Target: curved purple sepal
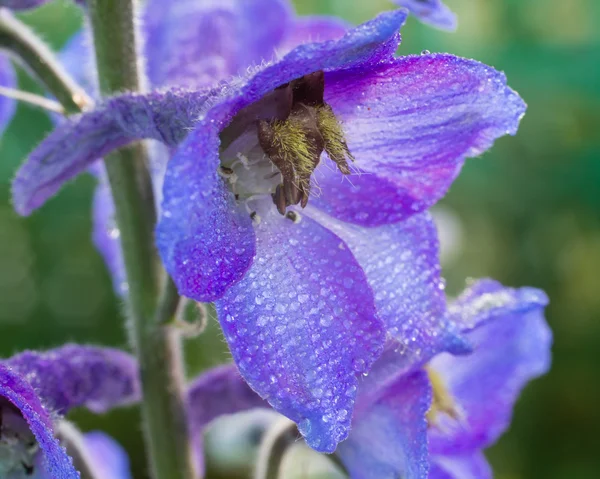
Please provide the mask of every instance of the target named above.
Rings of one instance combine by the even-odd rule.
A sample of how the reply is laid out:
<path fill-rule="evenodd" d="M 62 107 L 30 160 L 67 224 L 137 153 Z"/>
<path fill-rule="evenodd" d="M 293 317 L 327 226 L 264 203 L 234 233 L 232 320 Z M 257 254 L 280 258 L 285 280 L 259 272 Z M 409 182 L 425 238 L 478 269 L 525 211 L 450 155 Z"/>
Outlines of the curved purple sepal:
<path fill-rule="evenodd" d="M 17 82 L 15 72 L 9 58 L 3 55 L 0 55 L 0 86 L 7 88 L 15 88 Z M 0 98 L 0 135 L 3 133 L 12 119 L 16 109 L 16 101 L 3 95 Z"/>
<path fill-rule="evenodd" d="M 472 286 L 456 303 L 463 313 L 453 312 L 466 325 L 467 337 L 474 345 L 473 353 L 460 357 L 443 354 L 431 360 L 430 367 L 442 377 L 462 416 L 458 421 L 441 414 L 438 420 L 439 426 L 430 430 L 430 451 L 435 454 L 446 455 L 467 454 L 492 444 L 509 425 L 513 407 L 522 388 L 531 380 L 547 372 L 550 365 L 551 332 L 543 317 L 543 309 L 547 301 L 543 292 L 529 288 L 516 289 L 502 288 L 496 282 L 485 280 Z"/>
<path fill-rule="evenodd" d="M 361 406 L 361 389 L 357 402 L 357 408 L 351 433 L 347 440 L 340 444 L 337 453 L 353 479 L 370 479 L 381 478 L 426 479 L 429 467 L 427 441 L 427 422 L 425 416 L 431 404 L 431 391 L 426 373 L 418 371 L 402 377 L 388 388 L 378 400 Z"/>
<path fill-rule="evenodd" d="M 148 74 L 153 86 L 202 87 L 212 85 L 233 75 L 243 74 L 247 67 L 273 59 L 277 48 L 292 26 L 293 13 L 287 0 L 249 0 L 213 1 L 181 0 L 175 3 L 170 0 L 152 0 L 146 3 L 144 21 L 146 40 L 146 53 Z"/>
<path fill-rule="evenodd" d="M 440 0 L 391 0 L 397 5 L 408 9 L 409 11 L 423 22 L 444 30 L 454 31 L 457 27 L 457 19 L 455 14 Z"/>
<path fill-rule="evenodd" d="M 256 227 L 257 251 L 252 267 L 240 282 L 232 286 L 216 304 L 218 315 L 224 334 L 240 372 L 253 389 L 271 404 L 273 408 L 294 420 L 309 445 L 319 451 L 331 452 L 348 434 L 357 384 L 356 375 L 368 371 L 382 349 L 385 336 L 384 328 L 375 311 L 372 292 L 360 267 L 342 240 L 306 216 L 297 225 L 273 211 Z"/>
<path fill-rule="evenodd" d="M 342 239 L 346 244 L 364 271 L 371 287 L 375 293 L 375 303 L 378 314 L 385 324 L 388 336 L 397 341 L 393 346 L 396 365 L 404 370 L 420 366 L 442 350 L 456 353 L 465 352 L 466 345 L 455 325 L 446 318 L 446 300 L 439 262 L 439 247 L 436 228 L 429 213 L 417 214 L 402 222 L 373 228 L 366 228 L 336 220 L 317 211 L 310 207 L 307 212 Z"/>
<path fill-rule="evenodd" d="M 491 468 L 484 455 L 481 451 L 475 451 L 474 453 L 449 457 L 441 456 L 433 456 L 431 459 L 431 469 L 429 475 L 429 479 L 493 479 L 493 474 Z"/>
<path fill-rule="evenodd" d="M 326 75 L 325 99 L 331 106 L 342 124 L 350 150 L 356 159 L 352 166 L 357 170 L 353 175 L 343 178 L 325 163 L 314 173 L 322 193 L 318 198 L 311 199 L 311 204 L 344 221 L 370 226 L 396 222 L 428 208 L 444 195 L 459 171 L 465 158 L 479 155 L 492 146 L 495 139 L 506 134 L 515 134 L 526 107 L 519 96 L 507 86 L 504 74 L 478 62 L 444 53 L 404 57 L 369 68 L 358 68 L 348 71 L 333 72 Z"/>
<path fill-rule="evenodd" d="M 213 129 L 198 128 L 192 133 L 175 154 L 166 172 L 163 193 L 162 213 L 156 229 L 157 246 L 166 269 L 175 282 L 181 295 L 203 302 L 211 302 L 221 297 L 228 287 L 241 279 L 250 266 L 255 253 L 255 237 L 250 216 L 244 208 L 236 206 L 234 197 L 223 180 L 218 174 L 218 136 Z"/>
<path fill-rule="evenodd" d="M 186 136 L 203 107 L 207 96 L 201 92 L 188 92 L 180 90 L 173 90 L 168 92 L 156 92 L 145 95 L 126 94 L 109 100 L 92 111 L 69 119 L 58 126 L 29 156 L 25 162 L 19 169 L 12 185 L 13 202 L 18 214 L 27 215 L 40 206 L 57 191 L 66 182 L 86 170 L 98 159 L 118 148 L 140 139 L 154 139 L 174 147 Z"/>
<path fill-rule="evenodd" d="M 92 431 L 84 435 L 84 441 L 91 463 L 90 464 L 98 478 L 107 479 L 132 479 L 128 455 L 121 445 L 108 435 L 100 431 Z"/>
<path fill-rule="evenodd" d="M 131 355 L 116 349 L 74 345 L 67 345 L 60 348 L 43 352 L 26 351 L 1 361 L 1 363 L 26 379 L 47 408 L 62 414 L 75 407 L 84 406 L 95 412 L 103 412 L 114 407 L 139 400 L 140 394 L 137 363 Z"/>
<path fill-rule="evenodd" d="M 53 479 L 79 479 L 80 475 L 74 468 L 71 460 L 54 436 L 53 422 L 49 413 L 41 402 L 34 385 L 29 382 L 20 374 L 5 363 L 0 363 L 0 396 L 10 402 L 16 407 L 27 422 L 43 453 L 45 473 Z"/>

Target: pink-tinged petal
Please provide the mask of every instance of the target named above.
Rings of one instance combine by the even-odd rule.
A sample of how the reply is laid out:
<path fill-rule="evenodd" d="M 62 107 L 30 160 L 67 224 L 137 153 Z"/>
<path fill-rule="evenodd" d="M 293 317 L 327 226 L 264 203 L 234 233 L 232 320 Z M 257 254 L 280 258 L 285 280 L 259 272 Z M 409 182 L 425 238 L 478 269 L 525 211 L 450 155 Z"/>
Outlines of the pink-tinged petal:
<path fill-rule="evenodd" d="M 126 452 L 121 445 L 109 436 L 100 431 L 94 431 L 84 434 L 84 444 L 88 450 L 88 454 L 91 460 L 91 467 L 100 479 L 131 479 L 129 459 Z"/>
<path fill-rule="evenodd" d="M 372 292 L 362 270 L 342 240 L 306 216 L 296 224 L 271 210 L 256 228 L 257 252 L 252 267 L 240 282 L 232 286 L 216 304 L 218 315 L 224 334 L 241 374 L 254 390 L 277 410 L 297 423 L 308 444 L 318 451 L 331 452 L 348 434 L 357 384 L 356 375 L 367 371 L 381 352 L 385 338 L 384 326 L 376 315 Z"/>
<path fill-rule="evenodd" d="M 0 54 L 0 86 L 7 88 L 15 88 L 16 84 L 16 76 L 12 64 L 6 56 Z M 16 109 L 16 102 L 12 99 L 2 95 L 0 98 L 0 135 L 3 133 L 12 119 Z"/>
<path fill-rule="evenodd" d="M 149 78 L 154 86 L 165 86 L 169 85 L 191 87 L 207 86 L 236 74 L 241 74 L 250 66 L 274 59 L 276 49 L 293 25 L 293 13 L 289 3 L 284 0 L 180 0 L 176 2 L 169 0 L 151 0 L 146 4 L 144 23 L 145 28 L 147 65 Z"/>
<path fill-rule="evenodd" d="M 84 406 L 95 412 L 103 412 L 111 408 L 139 400 L 140 394 L 137 363 L 131 355 L 117 349 L 88 346 L 67 345 L 56 349 L 43 352 L 25 351 L 1 362 L 4 366 L 9 368 L 16 374 L 21 375 L 36 392 L 36 394 L 50 410 L 63 414 L 75 407 Z"/>
<path fill-rule="evenodd" d="M 13 183 L 13 201 L 16 211 L 23 215 L 29 214 L 57 192 L 64 183 L 88 169 L 98 159 L 118 148 L 140 139 L 155 139 L 173 147 L 181 142 L 192 127 L 195 119 L 204 106 L 207 98 L 206 93 L 174 90 L 169 92 L 140 95 L 127 94 L 109 100 L 89 113 L 70 118 L 58 126 L 31 154 L 18 171 Z"/>
<path fill-rule="evenodd" d="M 493 475 L 491 468 L 484 455 L 480 450 L 470 454 L 451 456 L 433 456 L 431 459 L 432 464 L 428 479 L 492 479 Z"/>
<path fill-rule="evenodd" d="M 351 433 L 347 440 L 339 445 L 337 454 L 353 479 L 389 479 L 402 477 L 404 479 L 427 479 L 429 466 L 427 443 L 427 423 L 425 415 L 431 405 L 431 391 L 426 373 L 418 371 L 402 377 L 387 389 L 385 393 L 377 401 L 362 405 L 362 389 L 360 389 L 356 412 Z"/>
<path fill-rule="evenodd" d="M 38 443 L 43 454 L 43 467 L 47 476 L 56 479 L 79 479 L 79 474 L 74 468 L 71 459 L 55 438 L 52 419 L 49 413 L 41 402 L 35 389 L 22 375 L 5 364 L 0 364 L 0 397 L 10 402 L 20 413 L 25 420 Z"/>
<path fill-rule="evenodd" d="M 467 337 L 474 345 L 474 352 L 460 358 L 443 353 L 432 360 L 429 366 L 439 374 L 462 415 L 458 421 L 442 415 L 438 418 L 439 427 L 432 428 L 430 432 L 430 449 L 433 454 L 446 455 L 466 454 L 493 444 L 509 425 L 514 405 L 522 388 L 531 380 L 547 372 L 550 365 L 551 332 L 543 316 L 545 301 L 539 302 L 544 295 L 539 291 L 534 294 L 531 288 L 516 290 L 508 288 L 500 289 L 496 282 L 484 281 L 473 286 L 459 301 L 463 314 L 456 313 L 462 320 L 473 314 L 473 321 L 465 321 Z M 490 312 L 485 315 L 482 304 L 486 304 Z"/>
<path fill-rule="evenodd" d="M 440 0 L 391 0 L 396 4 L 407 9 L 423 22 L 444 30 L 454 31 L 457 27 L 457 22 L 456 15 Z"/>
<path fill-rule="evenodd" d="M 369 283 L 375 294 L 375 303 L 379 316 L 385 323 L 388 335 L 396 341 L 393 347 L 396 367 L 403 365 L 402 370 L 418 367 L 441 351 L 464 352 L 466 346 L 454 324 L 446 318 L 446 301 L 439 259 L 439 246 L 435 224 L 428 213 L 417 214 L 400 223 L 369 228 L 342 222 L 323 214 L 314 208 L 307 208 L 306 213 L 328 228 L 343 240 L 365 272 Z"/>
<path fill-rule="evenodd" d="M 461 168 L 465 158 L 479 155 L 492 146 L 495 139 L 506 134 L 515 134 L 526 107 L 519 96 L 507 86 L 504 74 L 478 62 L 445 54 L 429 54 L 404 57 L 370 68 L 356 68 L 351 71 L 333 72 L 326 75 L 325 99 L 332 107 L 342 124 L 350 150 L 356 159 L 354 166 L 358 173 L 343 178 L 325 160 L 314 175 L 322 194 L 311 200 L 311 204 L 342 220 L 370 226 L 396 222 L 428 208 L 444 195 Z"/>

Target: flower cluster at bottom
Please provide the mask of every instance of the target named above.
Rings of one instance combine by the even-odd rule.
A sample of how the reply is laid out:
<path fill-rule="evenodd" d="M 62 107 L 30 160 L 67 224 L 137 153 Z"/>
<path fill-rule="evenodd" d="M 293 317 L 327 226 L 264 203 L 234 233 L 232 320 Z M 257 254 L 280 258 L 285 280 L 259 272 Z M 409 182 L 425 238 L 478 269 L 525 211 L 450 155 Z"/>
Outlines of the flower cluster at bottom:
<path fill-rule="evenodd" d="M 520 391 L 528 381 L 544 373 L 549 368 L 551 335 L 543 316 L 547 299 L 541 291 L 530 288 L 510 289 L 490 280 L 481 280 L 472 285 L 448 307 L 448 318 L 468 339 L 472 347 L 471 353 L 456 356 L 443 352 L 424 362 L 410 362 L 391 342 L 366 376 L 359 383 L 350 436 L 338 446 L 335 454 L 351 479 L 403 477 L 409 479 L 432 478 L 437 479 L 486 478 L 492 475 L 482 451 L 496 440 L 508 426 L 513 406 Z M 71 408 L 84 405 L 95 413 L 139 401 L 138 373 L 135 361 L 122 351 L 105 348 L 70 345 L 44 353 L 24 352 L 0 362 L 0 454 L 3 477 L 18 478 L 70 479 L 79 477 L 71 460 L 55 437 L 57 425 Z M 206 427 L 218 417 L 255 409 L 271 408 L 243 380 L 234 365 L 223 365 L 205 372 L 189 384 L 188 395 L 190 429 L 196 437 L 198 461 L 203 464 L 202 435 Z M 126 479 L 131 477 L 122 451 L 110 438 L 96 433 L 86 437 L 84 443 L 99 478 Z"/>

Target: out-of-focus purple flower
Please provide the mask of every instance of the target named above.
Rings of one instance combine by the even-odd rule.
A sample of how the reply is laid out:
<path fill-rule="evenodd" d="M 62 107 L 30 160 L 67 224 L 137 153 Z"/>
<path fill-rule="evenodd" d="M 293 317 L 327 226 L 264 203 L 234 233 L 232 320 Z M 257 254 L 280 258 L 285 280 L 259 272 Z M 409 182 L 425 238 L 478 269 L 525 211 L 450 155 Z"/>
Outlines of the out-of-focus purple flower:
<path fill-rule="evenodd" d="M 551 333 L 543 317 L 543 308 L 548 303 L 544 292 L 531 288 L 509 289 L 492 280 L 482 280 L 471 286 L 449 307 L 449 316 L 463 331 L 475 348 L 469 355 L 455 356 L 445 353 L 436 356 L 427 366 L 427 371 L 411 368 L 398 373 L 398 351 L 391 348 L 375 363 L 371 374 L 360 383 L 350 436 L 340 444 L 336 452 L 349 472 L 352 479 L 375 479 L 401 477 L 408 479 L 484 479 L 492 476 L 482 451 L 496 441 L 509 425 L 512 409 L 522 388 L 531 380 L 545 373 L 550 365 Z M 268 406 L 248 389 L 233 366 L 222 366 L 199 377 L 190 387 L 191 422 L 198 432 L 217 416 Z"/>
<path fill-rule="evenodd" d="M 50 0 L 0 0 L 0 7 L 8 8 L 14 10 L 22 10 L 34 8 L 38 7 L 48 2 Z"/>
<path fill-rule="evenodd" d="M 356 28 L 337 40 L 301 45 L 280 59 L 211 89 L 120 96 L 58 129 L 36 150 L 18 173 L 13 188 L 15 208 L 25 215 L 55 192 L 64 182 L 113 149 L 140 138 L 157 139 L 176 151 L 167 166 L 157 240 L 162 259 L 182 294 L 200 301 L 215 301 L 221 324 L 237 365 L 248 383 L 278 410 L 297 422 L 311 447 L 328 452 L 347 436 L 356 390 L 356 374 L 367 372 L 382 350 L 386 332 L 397 341 L 407 364 L 445 349 L 456 353 L 466 347 L 445 317 L 445 300 L 439 270 L 435 229 L 427 213 L 421 213 L 444 194 L 467 156 L 477 155 L 489 147 L 498 136 L 515 132 L 525 107 L 520 97 L 506 86 L 504 75 L 477 62 L 443 54 L 393 58 L 406 12 L 397 9 Z"/>
<path fill-rule="evenodd" d="M 441 29 L 453 31 L 457 28 L 457 22 L 456 15 L 440 0 L 391 0 L 397 5 L 408 9 L 409 11 L 423 22 Z"/>
<path fill-rule="evenodd" d="M 2 134 L 10 122 L 14 114 L 16 107 L 15 101 L 12 99 L 2 95 L 0 95 L 0 135 Z M 7 57 L 0 55 L 0 86 L 7 88 L 15 88 L 16 82 L 16 76 L 12 65 Z"/>
<path fill-rule="evenodd" d="M 100 431 L 94 431 L 84 434 L 84 445 L 89 452 L 90 468 L 96 472 L 98 478 L 109 479 L 131 479 L 130 465 L 128 456 L 123 448 L 111 437 Z"/>
<path fill-rule="evenodd" d="M 71 460 L 55 437 L 54 421 L 73 408 L 82 406 L 96 412 L 103 412 L 111 408 L 139 400 L 139 390 L 137 365 L 133 357 L 121 351 L 107 348 L 68 345 L 48 352 L 24 352 L 0 361 L 0 416 L 2 425 L 0 439 L 0 476 L 12 479 L 35 477 L 42 479 L 77 479 L 80 475 L 74 468 Z"/>

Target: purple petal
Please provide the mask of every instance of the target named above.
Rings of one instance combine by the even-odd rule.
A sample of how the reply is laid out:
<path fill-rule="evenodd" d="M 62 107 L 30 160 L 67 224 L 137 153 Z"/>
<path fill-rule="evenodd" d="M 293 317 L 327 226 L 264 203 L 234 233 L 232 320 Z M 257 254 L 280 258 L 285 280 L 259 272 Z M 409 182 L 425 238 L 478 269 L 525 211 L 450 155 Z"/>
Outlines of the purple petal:
<path fill-rule="evenodd" d="M 467 332 L 488 322 L 504 315 L 517 314 L 523 314 L 529 311 L 544 308 L 548 303 L 548 297 L 544 292 L 538 289 L 527 287 L 517 289 L 507 288 L 497 281 L 489 279 L 481 279 L 470 285 L 448 308 L 449 319 L 456 324 L 463 332 Z"/>
<path fill-rule="evenodd" d="M 16 102 L 12 99 L 4 96 L 0 96 L 0 135 L 4 132 L 11 120 L 16 110 Z M 7 88 L 15 88 L 16 84 L 16 76 L 12 65 L 8 58 L 3 55 L 0 55 L 0 86 Z"/>
<path fill-rule="evenodd" d="M 323 194 L 310 201 L 313 205 L 342 220 L 370 226 L 396 222 L 428 208 L 443 196 L 458 173 L 466 157 L 479 155 L 491 146 L 495 139 L 508 133 L 514 134 L 526 107 L 518 95 L 506 86 L 505 75 L 481 63 L 445 54 L 406 56 L 370 69 L 363 68 L 326 74 L 325 98 L 342 122 L 350 150 L 356 158 L 354 166 L 362 173 L 343 178 L 325 161 L 315 175 Z"/>
<path fill-rule="evenodd" d="M 188 387 L 188 416 L 194 436 L 199 471 L 204 471 L 203 450 L 203 431 L 211 421 L 223 415 L 233 414 L 255 408 L 270 408 L 269 404 L 256 394 L 241 377 L 234 364 L 219 366 L 202 373 Z"/>
<path fill-rule="evenodd" d="M 391 0 L 396 4 L 407 9 L 423 22 L 442 29 L 452 31 L 456 30 L 457 26 L 457 22 L 456 15 L 440 0 Z"/>
<path fill-rule="evenodd" d="M 93 208 L 93 240 L 94 244 L 102 256 L 111 274 L 115 291 L 118 295 L 123 296 L 127 293 L 128 288 L 123 256 L 120 243 L 119 230 L 116 225 L 114 205 L 109 186 L 106 179 L 101 176 L 94 195 Z"/>
<path fill-rule="evenodd" d="M 117 349 L 72 345 L 67 345 L 60 348 L 43 352 L 26 351 L 2 361 L 3 365 L 26 378 L 46 407 L 62 414 L 75 407 L 84 406 L 95 412 L 103 412 L 111 408 L 137 401 L 140 395 L 137 364 L 132 356 Z"/>
<path fill-rule="evenodd" d="M 72 460 L 54 437 L 53 422 L 48 412 L 42 404 L 36 392 L 35 387 L 27 381 L 17 372 L 5 364 L 0 364 L 0 397 L 6 399 L 16 407 L 27 422 L 43 453 L 44 459 L 44 469 L 48 476 L 54 479 L 79 479 L 79 474 L 73 467 Z"/>
<path fill-rule="evenodd" d="M 227 288 L 241 279 L 248 269 L 255 254 L 255 237 L 250 217 L 244 209 L 236 206 L 234 197 L 218 174 L 218 134 L 214 131 L 199 128 L 186 141 L 171 160 L 164 180 L 162 214 L 156 230 L 157 246 L 166 269 L 175 282 L 181 294 L 202 302 L 210 302 L 222 296 Z"/>
<path fill-rule="evenodd" d="M 286 33 L 285 39 L 277 49 L 279 54 L 283 54 L 288 52 L 297 46 L 306 43 L 322 42 L 332 40 L 337 40 L 344 36 L 345 33 L 353 27 L 350 24 L 336 17 L 320 16 L 310 16 L 308 17 L 300 17 L 296 18 L 293 24 Z"/>
<path fill-rule="evenodd" d="M 89 93 L 98 96 L 97 76 L 93 46 L 93 41 L 90 37 L 91 33 L 88 28 L 78 32 L 71 37 L 59 53 L 59 57 L 62 64 L 71 75 L 75 81 Z"/>
<path fill-rule="evenodd" d="M 255 408 L 270 408 L 267 402 L 255 393 L 242 378 L 234 365 L 230 364 L 216 367 L 203 373 L 194 380 L 188 387 L 189 418 L 195 430 L 201 431 L 213 420 L 223 415 L 232 414 Z"/>
<path fill-rule="evenodd" d="M 50 0 L 0 0 L 0 7 L 4 7 L 10 9 L 17 10 L 21 10 L 33 8 L 40 6 L 49 1 Z"/>
<path fill-rule="evenodd" d="M 441 351 L 464 352 L 465 346 L 455 325 L 446 319 L 446 300 L 439 262 L 439 247 L 436 228 L 429 213 L 417 214 L 402 222 L 373 228 L 366 228 L 336 220 L 310 208 L 306 212 L 341 238 L 346 244 L 367 275 L 368 282 L 375 293 L 375 303 L 379 317 L 384 321 L 388 334 L 398 342 L 393 346 L 396 355 L 395 362 L 403 364 L 403 369 L 419 366 Z"/>
<path fill-rule="evenodd" d="M 98 478 L 113 479 L 132 479 L 129 461 L 126 451 L 113 439 L 99 430 L 84 434 L 84 442 L 89 454 L 92 463 L 92 467 Z"/>
<path fill-rule="evenodd" d="M 242 281 L 232 286 L 216 304 L 221 325 L 239 370 L 250 386 L 277 410 L 297 423 L 308 444 L 318 451 L 331 452 L 348 434 L 357 384 L 356 374 L 366 372 L 380 353 L 384 342 L 385 330 L 375 312 L 372 293 L 362 270 L 343 242 L 336 236 L 306 216 L 297 225 L 273 211 L 256 227 L 257 251 L 254 263 Z"/>
<path fill-rule="evenodd" d="M 444 380 L 450 394 L 454 399 L 464 417 L 457 421 L 443 415 L 439 417 L 439 428 L 432 428 L 430 432 L 430 449 L 432 453 L 444 455 L 467 454 L 492 444 L 510 424 L 512 409 L 522 388 L 531 380 L 545 373 L 550 365 L 551 333 L 543 317 L 543 307 L 546 301 L 539 303 L 544 293 L 527 288 L 519 290 L 497 288 L 493 294 L 489 292 L 494 283 L 487 281 L 476 284 L 473 288 L 478 294 L 467 293 L 458 301 L 465 313 L 454 313 L 463 319 L 473 314 L 472 320 L 466 321 L 469 339 L 474 345 L 474 352 L 467 356 L 455 357 L 445 353 L 434 358 L 430 365 Z M 488 315 L 482 312 L 482 301 L 491 308 Z M 490 298 L 490 293 L 499 299 L 495 301 Z M 475 321 L 481 322 L 473 328 Z M 515 300 L 506 302 L 508 297 Z"/>
<path fill-rule="evenodd" d="M 274 58 L 275 50 L 292 26 L 293 13 L 288 2 L 284 0 L 247 0 L 213 1 L 181 0 L 175 3 L 170 0 L 149 0 L 145 11 L 146 53 L 149 78 L 154 86 L 172 85 L 190 87 L 195 87 L 211 85 L 234 74 L 242 74 L 248 66 L 256 65 Z"/>
<path fill-rule="evenodd" d="M 431 459 L 431 469 L 429 475 L 429 479 L 492 479 L 493 475 L 491 468 L 484 455 L 480 450 L 473 453 L 457 456 L 445 457 L 447 456 L 433 456 Z"/>
<path fill-rule="evenodd" d="M 338 446 L 337 453 L 353 479 L 376 479 L 383 478 L 424 479 L 428 477 L 427 423 L 425 416 L 431 404 L 431 392 L 427 375 L 420 370 L 402 378 L 392 385 L 378 401 L 366 405 L 356 412 L 353 427 L 349 438 Z M 360 391 L 357 408 L 362 400 Z"/>
<path fill-rule="evenodd" d="M 57 192 L 64 183 L 86 170 L 99 158 L 120 147 L 139 139 L 155 139 L 171 146 L 178 144 L 186 135 L 203 106 L 207 97 L 202 93 L 174 90 L 166 93 L 152 93 L 145 96 L 128 94 L 110 100 L 89 113 L 71 118 L 58 126 L 39 147 L 34 150 L 18 171 L 13 183 L 13 201 L 16 211 L 23 215 L 29 214 Z"/>

